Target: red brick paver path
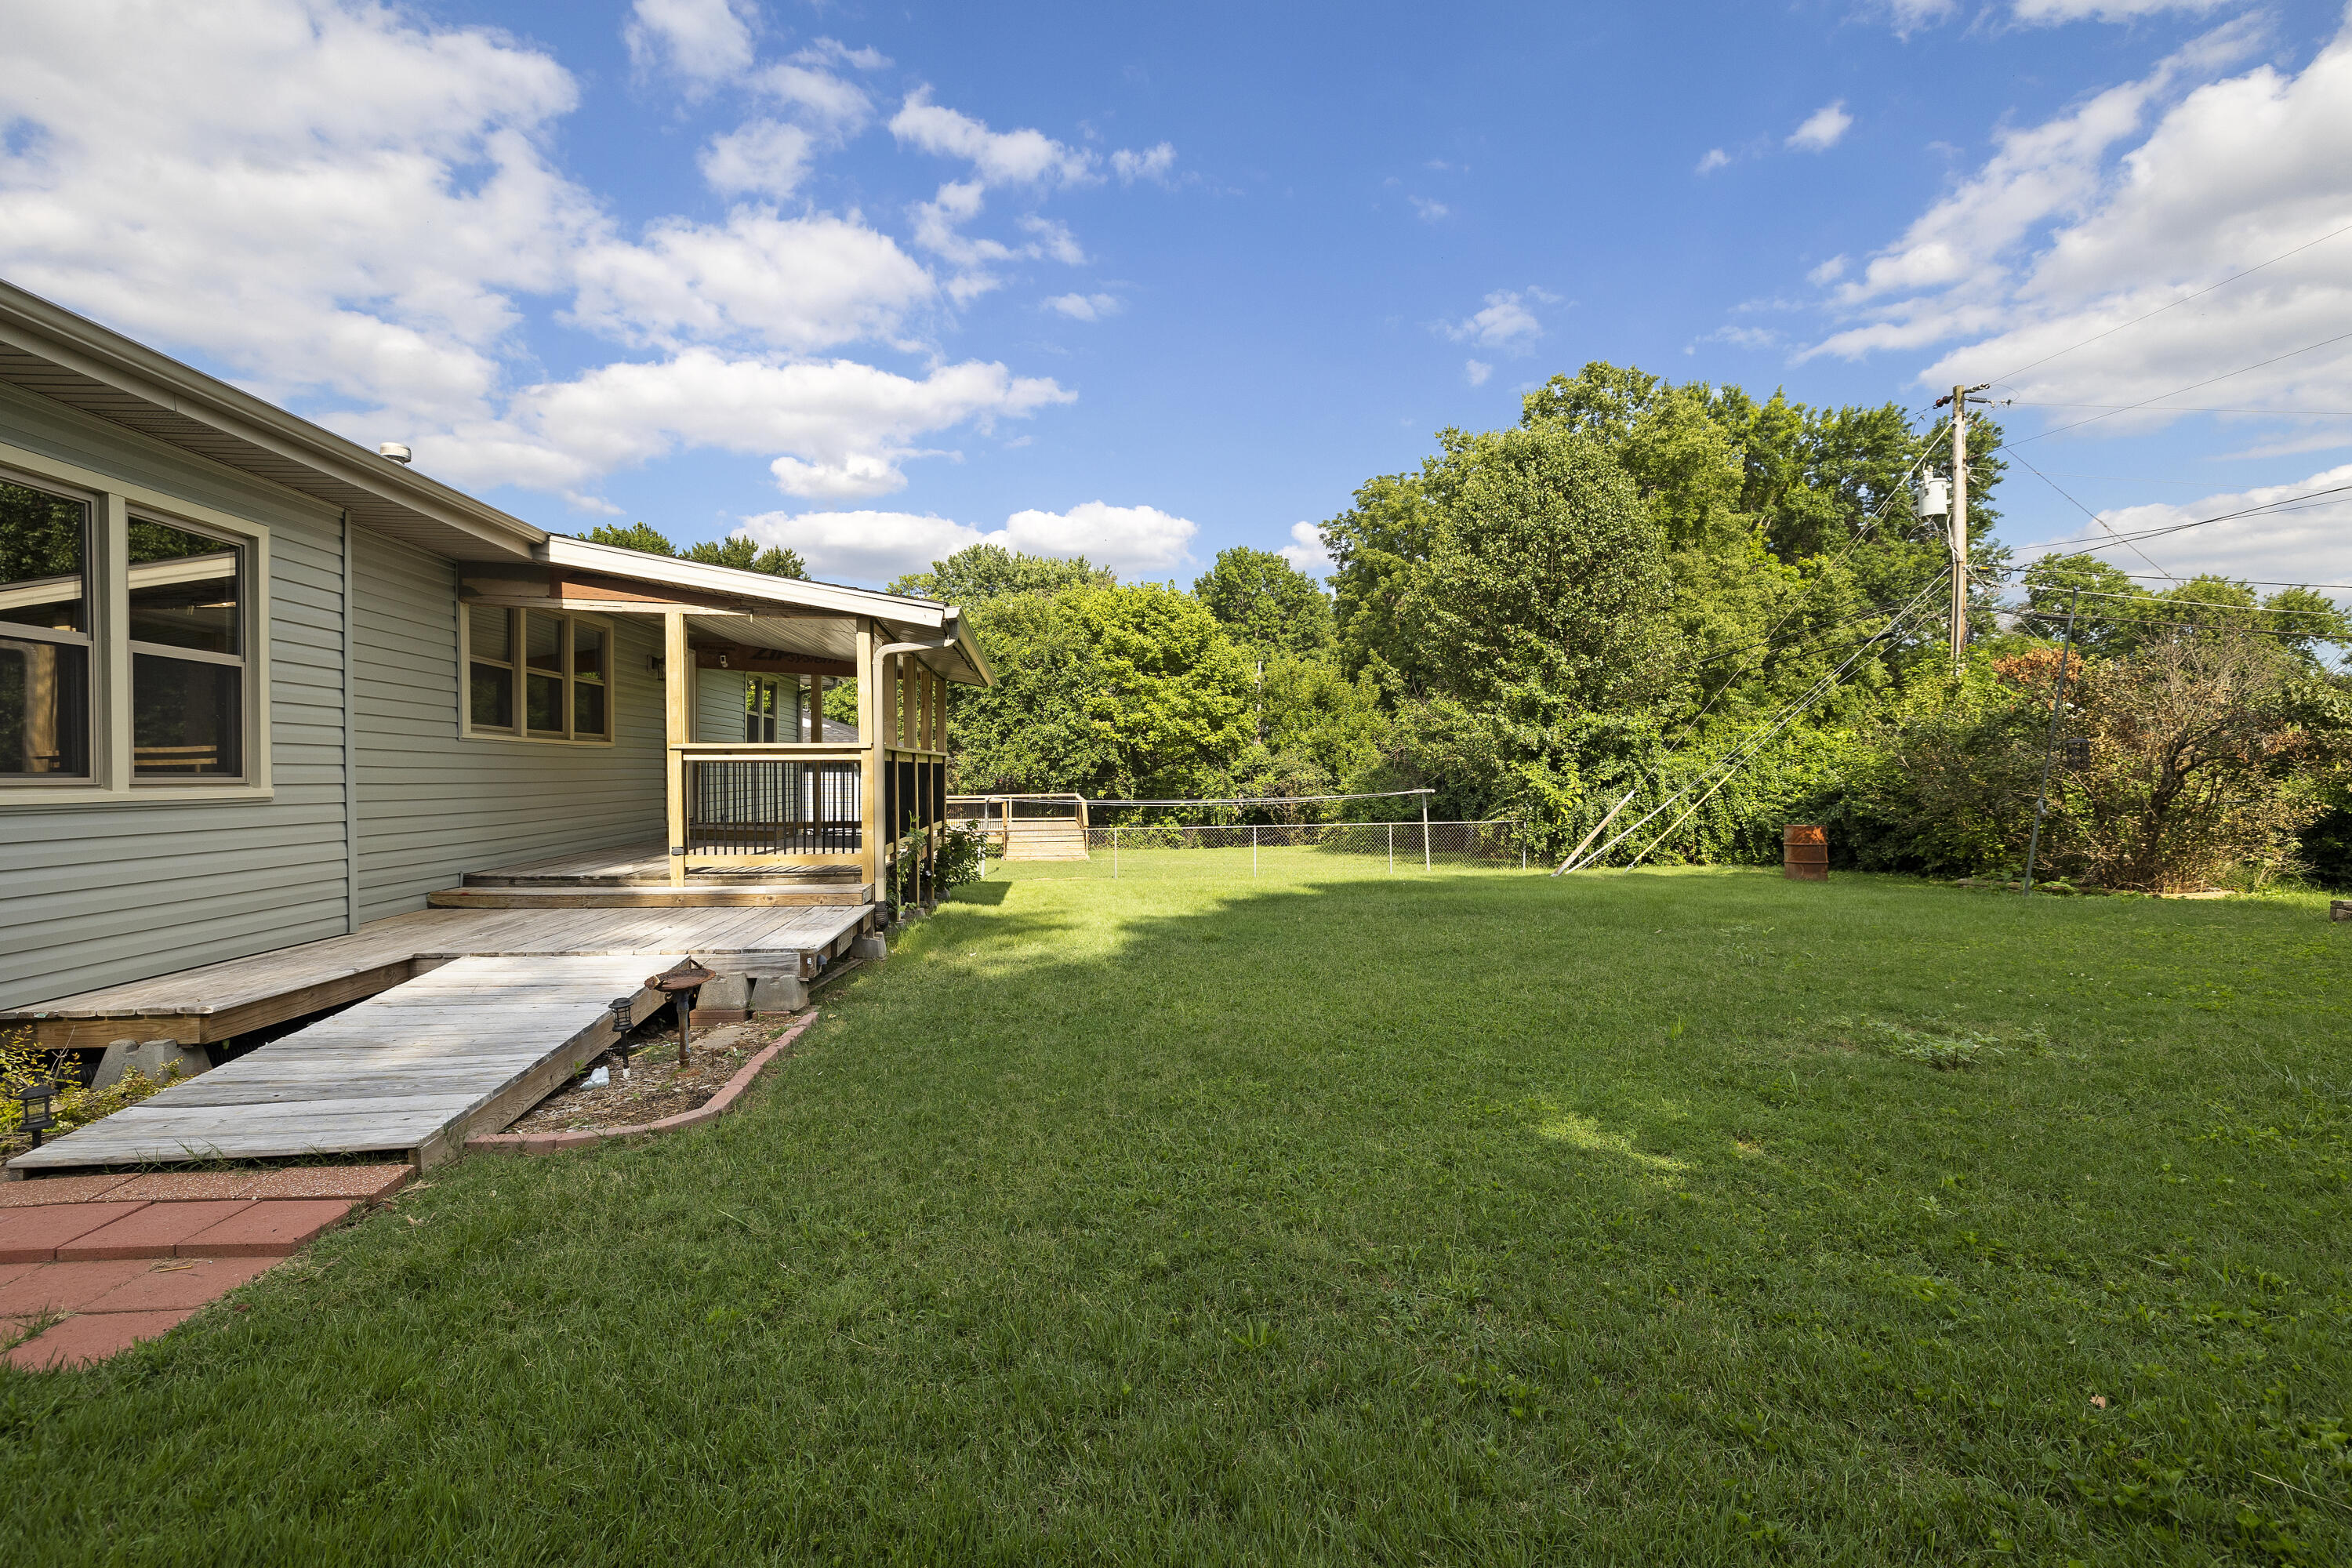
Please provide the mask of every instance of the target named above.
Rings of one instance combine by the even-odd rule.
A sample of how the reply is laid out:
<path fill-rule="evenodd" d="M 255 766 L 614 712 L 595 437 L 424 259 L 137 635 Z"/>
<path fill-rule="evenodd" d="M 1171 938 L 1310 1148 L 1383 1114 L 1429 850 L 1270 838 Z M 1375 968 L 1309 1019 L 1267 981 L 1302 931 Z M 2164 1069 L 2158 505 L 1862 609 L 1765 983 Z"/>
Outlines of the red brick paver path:
<path fill-rule="evenodd" d="M 289 1167 L 260 1172 L 183 1173 L 52 1178 L 0 1184 L 0 1343 L 53 1319 L 60 1320 L 6 1352 L 9 1363 L 26 1371 L 87 1365 L 163 1332 L 289 1256 L 363 1205 L 383 1201 L 413 1174 L 411 1166 Z"/>

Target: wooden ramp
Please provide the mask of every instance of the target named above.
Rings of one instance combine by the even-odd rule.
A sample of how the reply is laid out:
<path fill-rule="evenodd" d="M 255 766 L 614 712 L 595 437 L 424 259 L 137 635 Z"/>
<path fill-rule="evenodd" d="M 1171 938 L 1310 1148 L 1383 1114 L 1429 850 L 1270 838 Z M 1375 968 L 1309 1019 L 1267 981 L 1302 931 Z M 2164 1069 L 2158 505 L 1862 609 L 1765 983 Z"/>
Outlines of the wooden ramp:
<path fill-rule="evenodd" d="M 371 1152 L 393 1152 L 425 1166 L 457 1153 L 468 1133 L 500 1130 L 614 1040 L 610 1004 L 620 994 L 635 995 L 635 1019 L 643 1020 L 662 1004 L 642 983 L 670 955 L 636 952 L 590 956 L 462 957 L 8 1162 L 11 1175 L 50 1170 Z"/>

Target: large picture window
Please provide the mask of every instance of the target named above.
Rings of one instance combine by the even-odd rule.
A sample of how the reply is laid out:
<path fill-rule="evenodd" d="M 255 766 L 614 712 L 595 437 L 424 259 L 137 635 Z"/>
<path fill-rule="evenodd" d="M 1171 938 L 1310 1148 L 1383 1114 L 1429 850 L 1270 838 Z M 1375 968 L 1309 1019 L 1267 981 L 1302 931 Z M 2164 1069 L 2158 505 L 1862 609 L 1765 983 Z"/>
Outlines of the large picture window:
<path fill-rule="evenodd" d="M 604 742 L 612 739 L 610 635 L 603 625 L 564 613 L 473 605 L 466 606 L 467 727 L 468 734 L 536 740 Z"/>
<path fill-rule="evenodd" d="M 91 507 L 87 500 L 0 480 L 0 781 L 68 782 L 89 776 L 91 618 L 90 610 Z"/>

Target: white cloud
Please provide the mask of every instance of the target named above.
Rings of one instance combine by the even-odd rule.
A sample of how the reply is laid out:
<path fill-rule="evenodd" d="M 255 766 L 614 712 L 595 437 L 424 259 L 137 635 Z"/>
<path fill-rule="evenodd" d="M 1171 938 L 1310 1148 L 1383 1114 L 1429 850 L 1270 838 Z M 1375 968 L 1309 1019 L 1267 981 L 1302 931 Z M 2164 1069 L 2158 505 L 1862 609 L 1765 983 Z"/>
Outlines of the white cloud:
<path fill-rule="evenodd" d="M 751 66 L 753 51 L 751 33 L 745 13 L 730 0 L 635 0 L 625 35 L 634 60 L 643 68 L 662 66 L 690 80 L 709 82 L 736 76 Z"/>
<path fill-rule="evenodd" d="M 1728 165 L 1733 161 L 1722 148 L 1712 148 L 1705 154 L 1696 166 L 1695 174 L 1704 175 Z"/>
<path fill-rule="evenodd" d="M 1498 290 L 1486 294 L 1485 307 L 1459 322 L 1441 323 L 1440 330 L 1452 341 L 1474 343 L 1509 353 L 1525 353 L 1543 334 L 1543 327 L 1524 301 L 1529 296 L 1544 302 L 1556 302 L 1556 298 L 1535 289 L 1523 291 Z"/>
<path fill-rule="evenodd" d="M 1434 223 L 1449 216 L 1450 210 L 1444 204 L 1413 195 L 1409 199 L 1422 221 Z"/>
<path fill-rule="evenodd" d="M 816 139 L 805 128 L 776 121 L 755 120 L 714 137 L 699 156 L 698 165 L 709 185 L 721 195 L 763 195 L 776 200 L 791 196 L 810 170 Z"/>
<path fill-rule="evenodd" d="M 1786 140 L 1784 144 L 1791 150 L 1819 153 L 1835 147 L 1853 123 L 1853 117 L 1844 110 L 1843 100 L 1822 107 L 1806 119 Z"/>
<path fill-rule="evenodd" d="M 856 222 L 831 216 L 783 218 L 764 208 L 738 207 L 720 226 L 672 218 L 653 225 L 640 245 L 611 240 L 586 247 L 576 262 L 580 290 L 573 318 L 582 325 L 634 345 L 673 346 L 688 342 L 747 341 L 791 352 L 822 349 L 865 338 L 891 338 L 908 311 L 929 302 L 936 293 L 932 278 L 888 237 Z"/>
<path fill-rule="evenodd" d="M 1300 521 L 1290 528 L 1290 543 L 1277 548 L 1275 553 L 1287 561 L 1294 569 L 1312 576 L 1328 576 L 1335 568 L 1316 524 Z"/>
<path fill-rule="evenodd" d="M 1847 264 L 1847 258 L 1841 254 L 1826 260 L 1808 271 L 1806 275 L 1808 281 L 1818 287 L 1824 287 L 1843 276 Z"/>
<path fill-rule="evenodd" d="M 2293 356 L 2179 401 L 2189 405 L 2322 409 L 2352 405 L 2352 344 L 2296 353 L 2342 332 L 2352 310 L 2346 238 L 2315 246 L 2206 297 L 2075 349 L 2076 345 L 2352 221 L 2352 27 L 2332 40 L 2298 73 L 2266 63 L 2227 77 L 2256 34 L 2232 23 L 2171 58 L 2147 79 L 2107 90 L 2055 121 L 2003 133 L 1991 158 L 1832 297 L 1852 323 L 1811 350 L 1856 356 L 1883 347 L 1946 346 L 1918 378 L 1927 387 L 2004 377 L 1996 393 L 2028 403 L 2125 405 L 2274 357 Z M 2090 434 L 2145 430 L 2172 416 L 2153 411 L 2102 419 Z M 2100 413 L 2089 407 L 2011 416 L 2014 433 Z"/>
<path fill-rule="evenodd" d="M 1045 306 L 1074 320 L 1089 322 L 1097 321 L 1118 313 L 1124 307 L 1117 297 L 1104 293 L 1092 294 L 1070 293 L 1045 300 Z"/>
<path fill-rule="evenodd" d="M 769 466 L 779 489 L 786 493 L 817 500 L 843 500 L 890 493 L 904 488 L 908 480 L 891 458 L 873 454 L 853 454 L 835 463 L 810 463 L 786 456 L 774 458 Z"/>
<path fill-rule="evenodd" d="M 2218 521 L 2146 542 L 2140 546 L 2166 570 L 2186 577 L 2208 572 L 2263 581 L 2335 584 L 2352 582 L 2352 495 L 2275 514 Z M 2226 514 L 2352 483 L 2352 466 L 2345 464 L 2284 484 L 2215 494 L 2183 504 L 2153 504 L 2102 510 L 2098 515 L 2116 532 L 2132 533 Z M 2126 545 L 2099 542 L 2109 536 L 2088 521 L 2063 521 L 2042 537 L 2093 541 L 2062 546 L 2067 552 L 2091 552 L 2128 572 L 2144 573 L 2147 565 Z M 2018 551 L 2021 562 L 2044 553 L 2037 539 Z"/>
<path fill-rule="evenodd" d="M 1177 157 L 1172 144 L 1164 141 L 1141 153 L 1122 149 L 1113 152 L 1110 156 L 1111 168 L 1122 183 L 1131 184 L 1139 179 L 1149 179 L 1165 183 Z"/>
<path fill-rule="evenodd" d="M 2013 10 L 2018 19 L 2026 23 L 2056 24 L 2086 19 L 2118 22 L 2169 11 L 2209 12 L 2232 0 L 2015 0 Z"/>
<path fill-rule="evenodd" d="M 1465 379 L 1471 387 L 1482 386 L 1491 376 L 1494 367 L 1491 363 L 1473 359 L 1465 361 Z"/>
<path fill-rule="evenodd" d="M 1057 513 L 1033 510 L 1014 512 L 1000 529 L 987 531 L 934 515 L 868 510 L 763 514 L 745 519 L 744 531 L 760 543 L 788 546 L 800 552 L 818 575 L 878 582 L 927 565 L 971 544 L 991 543 L 1028 553 L 1066 556 L 1080 554 L 1129 576 L 1164 573 L 1181 564 L 1199 525 L 1149 506 L 1118 507 L 1093 500 Z"/>
<path fill-rule="evenodd" d="M 931 102 L 927 88 L 909 94 L 888 126 L 900 143 L 919 150 L 970 162 L 982 184 L 1017 184 L 1037 186 L 1087 184 L 1098 178 L 1094 153 L 1061 143 L 1031 128 L 995 133 L 981 121 Z"/>
<path fill-rule="evenodd" d="M 749 78 L 754 89 L 797 112 L 813 128 L 838 137 L 852 134 L 869 121 L 874 107 L 864 89 L 822 67 L 823 57 L 804 51 L 791 60 L 767 66 Z"/>

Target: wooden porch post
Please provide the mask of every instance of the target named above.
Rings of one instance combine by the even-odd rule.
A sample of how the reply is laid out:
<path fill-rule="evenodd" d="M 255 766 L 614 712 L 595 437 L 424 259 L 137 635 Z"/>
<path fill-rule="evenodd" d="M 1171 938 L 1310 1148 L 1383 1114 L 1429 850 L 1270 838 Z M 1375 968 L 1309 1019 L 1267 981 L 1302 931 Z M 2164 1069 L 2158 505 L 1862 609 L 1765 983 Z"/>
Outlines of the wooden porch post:
<path fill-rule="evenodd" d="M 685 616 L 680 611 L 664 614 L 665 649 L 667 839 L 669 877 L 672 887 L 683 887 L 686 881 L 687 814 L 684 783 L 684 757 L 679 748 L 691 740 L 693 665 Z"/>
<path fill-rule="evenodd" d="M 878 901 L 883 892 L 883 851 L 880 830 L 880 795 L 883 735 L 880 729 L 882 668 L 874 656 L 876 643 L 872 622 L 861 619 L 857 624 L 856 661 L 858 673 L 858 701 L 860 757 L 861 861 L 864 878 L 872 888 L 871 898 Z"/>

